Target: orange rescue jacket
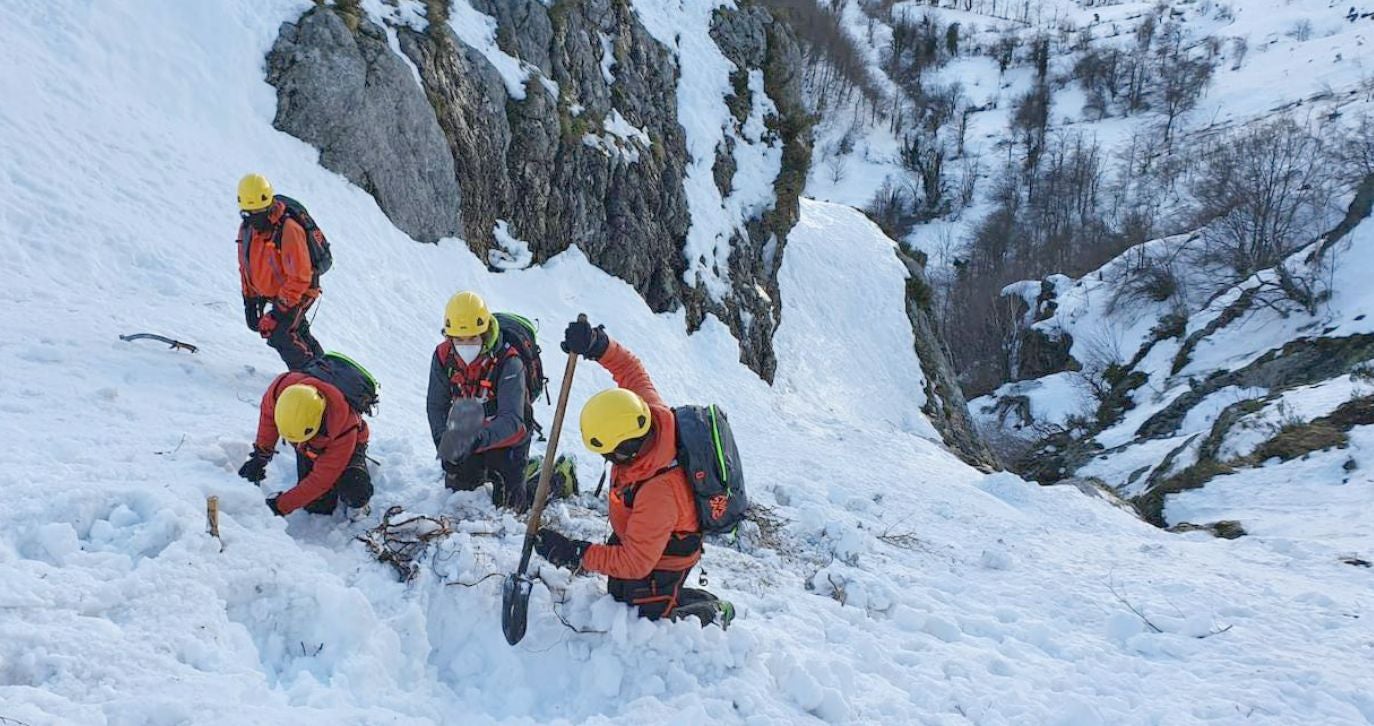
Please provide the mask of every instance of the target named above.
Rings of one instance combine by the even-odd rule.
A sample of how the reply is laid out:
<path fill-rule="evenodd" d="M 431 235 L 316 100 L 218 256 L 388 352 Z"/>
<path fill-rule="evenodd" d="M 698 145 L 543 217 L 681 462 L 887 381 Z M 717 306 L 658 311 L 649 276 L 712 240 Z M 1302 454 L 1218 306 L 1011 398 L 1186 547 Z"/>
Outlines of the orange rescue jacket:
<path fill-rule="evenodd" d="M 314 272 L 304 229 L 293 219 L 285 218 L 285 203 L 276 201 L 270 213 L 273 227 L 265 232 L 257 231 L 247 224 L 241 225 L 238 243 L 238 258 L 242 291 L 245 298 L 259 297 L 272 299 L 279 307 L 294 308 L 305 298 L 316 298 L 320 291 L 315 285 Z M 279 226 L 281 234 L 280 248 L 273 239 Z"/>
<path fill-rule="evenodd" d="M 582 559 L 582 568 L 622 579 L 643 579 L 654 570 L 686 570 L 695 565 L 701 557 L 699 522 L 692 489 L 683 471 L 676 461 L 676 427 L 672 411 L 661 398 L 640 360 L 613 339 L 599 363 L 611 373 L 617 385 L 635 392 L 650 406 L 652 417 L 652 437 L 638 457 L 628 465 L 612 465 L 609 499 L 609 519 L 618 544 L 590 545 Z M 668 550 L 677 551 L 688 550 L 691 554 L 667 554 Z"/>

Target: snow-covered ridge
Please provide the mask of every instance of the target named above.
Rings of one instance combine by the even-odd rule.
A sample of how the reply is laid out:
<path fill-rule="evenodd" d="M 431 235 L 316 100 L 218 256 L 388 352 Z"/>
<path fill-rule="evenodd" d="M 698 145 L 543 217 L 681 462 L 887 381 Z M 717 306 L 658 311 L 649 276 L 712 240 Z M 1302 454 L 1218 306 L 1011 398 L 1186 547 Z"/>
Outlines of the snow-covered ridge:
<path fill-rule="evenodd" d="M 681 314 L 652 314 L 634 292 L 571 250 L 544 265 L 493 276 L 459 239 L 418 246 L 393 227 L 366 193 L 316 165 L 316 150 L 272 129 L 275 95 L 262 80 L 262 59 L 280 23 L 310 4 L 164 2 L 153 8 L 17 0 L 0 8 L 0 55 L 15 72 L 1 75 L 0 253 L 12 266 L 0 300 L 0 420 L 0 718 L 31 724 L 374 724 L 701 721 L 728 723 L 1125 723 L 1229 721 L 1360 723 L 1374 717 L 1367 689 L 1368 585 L 1309 551 L 1164 534 L 1070 488 L 1039 488 L 1010 475 L 981 476 L 941 449 L 911 398 L 921 376 L 901 308 L 905 271 L 876 227 L 848 207 L 806 202 L 779 276 L 788 308 L 777 337 L 779 386 L 770 389 L 739 364 L 736 342 L 713 320 L 687 338 Z M 444 300 L 460 288 L 480 289 L 494 306 L 534 316 L 553 359 L 561 323 L 585 311 L 642 356 L 668 400 L 721 402 L 742 440 L 753 496 L 774 522 L 736 549 L 712 546 L 705 561 L 713 589 L 736 602 L 743 614 L 731 631 L 641 622 L 606 597 L 601 581 L 544 570 L 574 633 L 557 620 L 549 590 L 537 588 L 527 639 L 514 649 L 499 635 L 496 582 L 479 578 L 512 570 L 522 525 L 473 494 L 443 492 L 422 416 L 424 382 Z M 245 170 L 265 172 L 281 190 L 305 201 L 332 238 L 336 258 L 314 326 L 323 343 L 363 361 L 383 382 L 371 453 L 379 462 L 375 506 L 453 517 L 459 531 L 434 549 L 414 584 L 404 585 L 353 538 L 371 524 L 298 514 L 282 522 L 262 505 L 264 492 L 233 475 L 249 448 L 259 394 L 281 364 L 242 323 L 233 268 L 234 183 Z M 559 526 L 588 537 L 606 533 L 599 503 L 585 496 L 550 513 Z M 196 355 L 114 337 L 144 328 L 199 344 Z M 578 367 L 574 403 L 610 383 L 594 365 Z M 220 496 L 223 548 L 203 531 L 205 496 Z M 287 455 L 274 461 L 265 490 L 282 488 L 292 469 Z M 598 461 L 577 451 L 584 484 L 595 481 Z M 847 351 L 863 348 L 872 369 L 857 377 Z"/>
<path fill-rule="evenodd" d="M 1064 343 L 1069 370 L 1006 384 L 992 394 L 970 402 L 970 409 L 1002 443 L 1037 442 L 1024 456 L 1044 482 L 1075 476 L 1095 477 L 1141 504 L 1145 515 L 1164 525 L 1236 520 L 1252 535 L 1283 541 L 1303 540 L 1338 557 L 1362 559 L 1370 546 L 1369 513 L 1374 481 L 1365 471 L 1367 428 L 1374 420 L 1366 410 L 1374 395 L 1368 360 L 1374 359 L 1374 299 L 1365 278 L 1374 257 L 1374 221 L 1359 221 L 1324 254 L 1325 236 L 1292 254 L 1281 269 L 1316 286 L 1316 303 L 1309 309 L 1285 294 L 1277 268 L 1264 270 L 1235 285 L 1215 291 L 1215 271 L 1180 263 L 1180 287 L 1194 292 L 1152 301 L 1143 295 L 1124 295 L 1146 259 L 1188 260 L 1188 250 L 1201 244 L 1201 234 L 1190 234 L 1147 243 L 1077 281 L 1063 276 L 1008 287 L 1007 294 L 1022 298 L 1028 330 L 1038 337 Z"/>

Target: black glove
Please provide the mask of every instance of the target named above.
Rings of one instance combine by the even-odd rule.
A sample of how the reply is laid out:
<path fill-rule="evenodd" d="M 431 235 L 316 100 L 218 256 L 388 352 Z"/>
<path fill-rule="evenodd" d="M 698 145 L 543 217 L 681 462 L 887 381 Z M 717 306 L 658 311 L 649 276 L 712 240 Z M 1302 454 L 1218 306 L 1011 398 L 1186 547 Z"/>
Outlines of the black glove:
<path fill-rule="evenodd" d="M 273 514 L 280 517 L 285 516 L 285 514 L 278 508 L 278 500 L 279 496 L 273 496 L 265 500 L 266 504 Z"/>
<path fill-rule="evenodd" d="M 245 297 L 244 304 L 245 320 L 248 328 L 257 333 L 259 326 L 259 321 L 263 312 L 263 302 L 261 298 L 255 297 Z"/>
<path fill-rule="evenodd" d="M 272 452 L 254 447 L 254 451 L 238 471 L 239 476 L 251 482 L 257 484 L 264 480 L 266 468 L 272 456 Z"/>
<path fill-rule="evenodd" d="M 582 558 L 590 543 L 585 541 L 571 540 L 559 533 L 549 528 L 541 528 L 536 535 L 534 548 L 537 553 L 553 565 L 575 571 L 580 567 Z"/>
<path fill-rule="evenodd" d="M 563 352 L 578 354 L 589 360 L 598 360 L 607 350 L 609 343 L 609 338 L 604 330 L 604 326 L 591 327 L 590 323 L 580 320 L 570 323 L 565 331 L 565 337 L 561 345 Z"/>

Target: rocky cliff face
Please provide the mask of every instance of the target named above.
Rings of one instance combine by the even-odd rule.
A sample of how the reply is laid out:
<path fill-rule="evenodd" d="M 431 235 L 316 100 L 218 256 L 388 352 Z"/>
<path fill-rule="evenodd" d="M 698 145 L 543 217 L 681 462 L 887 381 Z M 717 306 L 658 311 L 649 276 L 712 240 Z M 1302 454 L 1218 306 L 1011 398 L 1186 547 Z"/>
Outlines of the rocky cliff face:
<path fill-rule="evenodd" d="M 917 355 L 925 377 L 925 392 L 926 404 L 923 411 L 941 435 L 945 445 L 965 462 L 984 471 L 1000 470 L 1001 462 L 985 441 L 971 416 L 954 368 L 948 345 L 940 334 L 936 315 L 932 307 L 933 294 L 921 263 L 908 255 L 899 252 L 899 257 L 908 270 L 906 305 L 907 316 L 911 323 Z"/>
<path fill-rule="evenodd" d="M 776 276 L 787 234 L 795 222 L 810 155 L 809 124 L 795 76 L 801 54 L 789 30 L 759 6 L 714 10 L 705 32 L 731 65 L 729 97 L 713 99 L 731 111 L 719 132 L 709 173 L 727 220 L 726 253 L 713 261 L 689 249 L 696 198 L 689 189 L 693 141 L 679 118 L 682 67 L 674 50 L 650 33 L 627 0 L 477 0 L 471 4 L 397 2 L 385 17 L 369 17 L 355 9 L 317 7 L 284 28 L 268 59 L 269 80 L 278 90 L 277 127 L 321 148 L 321 162 L 370 192 L 397 226 L 421 242 L 461 234 L 476 253 L 491 261 L 523 257 L 538 263 L 576 244 L 595 265 L 631 283 L 656 312 L 685 308 L 692 329 L 710 312 L 726 322 L 741 342 L 741 360 L 770 381 L 775 365 L 771 342 L 781 308 Z M 781 155 L 767 204 L 729 205 L 742 174 L 759 172 L 746 148 Z"/>
<path fill-rule="evenodd" d="M 418 240 L 429 242 L 462 233 L 461 192 L 443 132 L 429 108 L 425 95 L 417 88 L 405 63 L 389 49 L 385 31 L 371 23 L 361 23 L 350 29 L 343 16 L 316 10 L 294 25 L 284 25 L 268 60 L 268 81 L 278 89 L 278 111 L 274 122 L 277 127 L 319 148 L 322 165 L 341 174 L 376 198 L 377 202 L 399 228 Z"/>

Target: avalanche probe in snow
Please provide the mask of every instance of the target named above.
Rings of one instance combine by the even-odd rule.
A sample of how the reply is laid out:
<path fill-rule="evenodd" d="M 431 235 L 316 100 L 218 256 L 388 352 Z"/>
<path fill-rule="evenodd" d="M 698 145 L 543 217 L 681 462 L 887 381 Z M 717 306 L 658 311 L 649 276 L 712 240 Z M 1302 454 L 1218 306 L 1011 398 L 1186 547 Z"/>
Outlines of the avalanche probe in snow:
<path fill-rule="evenodd" d="M 120 335 L 119 338 L 124 341 L 132 341 L 142 339 L 149 339 L 154 340 L 168 344 L 171 350 L 185 350 L 194 354 L 198 350 L 197 346 L 177 340 L 160 335 L 147 333 L 136 333 L 128 335 Z"/>

